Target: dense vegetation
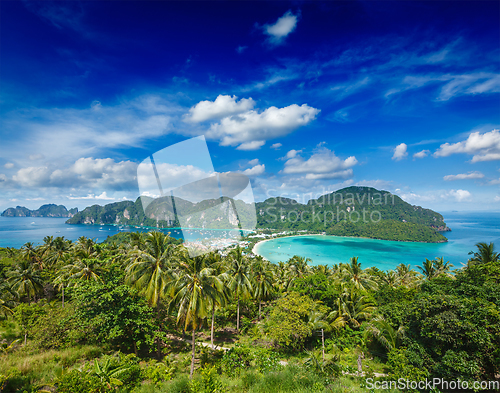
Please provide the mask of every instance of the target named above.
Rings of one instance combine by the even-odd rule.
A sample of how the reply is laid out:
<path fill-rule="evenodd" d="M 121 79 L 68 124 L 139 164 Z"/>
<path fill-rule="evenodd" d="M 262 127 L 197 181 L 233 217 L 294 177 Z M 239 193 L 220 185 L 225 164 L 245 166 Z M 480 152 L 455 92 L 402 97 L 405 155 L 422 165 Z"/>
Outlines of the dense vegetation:
<path fill-rule="evenodd" d="M 491 244 L 479 243 L 464 268 L 455 271 L 441 258 L 423 261 L 417 272 L 402 263 L 393 271 L 383 272 L 375 268 L 363 269 L 355 256 L 348 263 L 331 266 L 309 266 L 306 258 L 295 256 L 288 261 L 272 264 L 237 247 L 222 253 L 212 253 L 190 258 L 181 242 L 159 232 L 121 234 L 100 245 L 84 237 L 73 243 L 62 238 L 46 237 L 39 247 L 27 242 L 20 250 L 8 248 L 0 250 L 1 323 L 0 388 L 7 392 L 298 392 L 366 392 L 367 377 L 379 381 L 441 379 L 450 380 L 498 380 L 500 371 L 500 257 Z"/>

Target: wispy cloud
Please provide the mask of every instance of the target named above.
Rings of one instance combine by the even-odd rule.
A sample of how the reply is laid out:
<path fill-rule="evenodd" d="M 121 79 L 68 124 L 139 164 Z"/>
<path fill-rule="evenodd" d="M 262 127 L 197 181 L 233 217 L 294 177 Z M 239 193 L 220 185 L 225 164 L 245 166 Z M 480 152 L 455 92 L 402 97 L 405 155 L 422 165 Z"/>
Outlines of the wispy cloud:
<path fill-rule="evenodd" d="M 420 203 L 418 204 L 433 202 L 469 202 L 473 201 L 473 197 L 471 193 L 467 190 L 459 189 L 457 190 L 453 189 L 451 190 L 443 190 L 429 191 L 424 193 L 404 192 L 399 193 L 400 197 L 404 200 L 410 203 Z"/>
<path fill-rule="evenodd" d="M 500 92 L 500 74 L 481 72 L 453 75 L 448 74 L 442 75 L 435 74 L 418 76 L 405 76 L 400 85 L 389 90 L 385 94 L 386 97 L 409 90 L 422 88 L 431 84 L 439 84 L 441 85 L 434 100 L 441 101 L 447 101 L 453 98 L 463 95 L 471 95 L 492 93 L 496 93 Z"/>
<path fill-rule="evenodd" d="M 149 139 L 159 137 L 172 131 L 171 125 L 172 119 L 179 115 L 179 107 L 157 96 L 148 95 L 138 97 L 129 101 L 124 101 L 114 106 L 107 106 L 101 103 L 93 102 L 86 108 L 79 109 L 69 108 L 21 109 L 5 114 L 0 122 L 7 135 L 16 135 L 18 139 L 12 139 L 2 144 L 0 148 L 1 155 L 13 162 L 21 162 L 27 158 L 31 160 L 63 160 L 65 156 L 74 159 L 85 156 L 99 156 L 104 150 L 126 146 L 137 147 Z M 25 144 L 28 139 L 31 144 Z M 27 155 L 18 155 L 22 152 Z"/>
<path fill-rule="evenodd" d="M 446 181 L 464 180 L 469 179 L 479 179 L 484 178 L 484 174 L 478 171 L 474 171 L 476 172 L 470 172 L 465 174 L 449 175 L 444 176 L 443 179 Z"/>

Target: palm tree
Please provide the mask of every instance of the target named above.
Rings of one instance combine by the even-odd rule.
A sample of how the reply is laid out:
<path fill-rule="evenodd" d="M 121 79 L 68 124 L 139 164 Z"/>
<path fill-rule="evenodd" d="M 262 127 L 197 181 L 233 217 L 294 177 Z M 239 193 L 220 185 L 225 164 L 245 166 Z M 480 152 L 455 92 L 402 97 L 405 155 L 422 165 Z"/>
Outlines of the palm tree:
<path fill-rule="evenodd" d="M 49 267 L 55 265 L 67 255 L 69 255 L 71 251 L 71 242 L 63 238 L 65 237 L 56 237 L 49 245 L 45 246 L 44 251 L 44 258 L 48 263 Z"/>
<path fill-rule="evenodd" d="M 366 296 L 362 295 L 353 287 L 348 288 L 346 287 L 341 295 L 337 300 L 335 310 L 331 312 L 328 318 L 332 321 L 331 326 L 334 328 L 339 328 L 348 325 L 358 329 L 362 321 L 370 318 L 375 310 L 374 304 L 369 301 Z"/>
<path fill-rule="evenodd" d="M 444 261 L 443 257 L 441 257 L 433 260 L 433 265 L 437 275 L 453 276 L 452 275 L 450 271 L 450 270 L 453 266 L 449 261 L 445 262 Z"/>
<path fill-rule="evenodd" d="M 372 279 L 369 273 L 361 268 L 361 263 L 358 262 L 358 257 L 352 257 L 349 264 L 343 265 L 341 270 L 344 277 L 345 281 L 349 281 L 354 284 L 355 288 L 360 290 L 373 289 L 377 288 L 377 283 Z"/>
<path fill-rule="evenodd" d="M 72 274 L 71 272 L 71 268 L 66 268 L 65 266 L 60 269 L 57 272 L 53 282 L 58 289 L 62 290 L 62 308 L 64 308 L 65 302 L 65 287 L 68 286 L 69 282 L 69 278 Z M 71 264 L 70 262 L 69 265 Z"/>
<path fill-rule="evenodd" d="M 7 317 L 13 314 L 12 309 L 19 295 L 11 288 L 8 281 L 2 279 L 0 282 L 0 315 Z"/>
<path fill-rule="evenodd" d="M 415 270 L 411 269 L 410 264 L 406 265 L 402 263 L 396 267 L 396 272 L 397 282 L 401 285 L 408 287 L 412 287 L 419 282 L 418 274 Z"/>
<path fill-rule="evenodd" d="M 38 271 L 33 268 L 33 264 L 26 260 L 21 260 L 13 269 L 7 273 L 8 281 L 13 291 L 17 292 L 20 296 L 27 295 L 29 303 L 31 303 L 31 299 L 37 295 L 43 288 L 43 281 Z"/>
<path fill-rule="evenodd" d="M 171 240 L 169 236 L 157 231 L 147 234 L 144 244 L 144 250 L 135 247 L 130 252 L 131 263 L 126 269 L 126 282 L 138 288 L 152 307 L 156 307 L 158 323 L 160 326 L 160 303 L 168 285 L 172 280 L 171 274 L 173 263 L 178 257 L 179 252 L 175 245 L 171 244 Z M 160 356 L 160 342 L 158 339 L 157 344 L 157 352 L 159 358 Z"/>
<path fill-rule="evenodd" d="M 312 272 L 325 275 L 326 277 L 330 277 L 332 274 L 332 269 L 331 269 L 326 265 L 319 265 L 312 267 Z"/>
<path fill-rule="evenodd" d="M 500 253 L 496 253 L 494 249 L 494 245 L 493 241 L 488 244 L 484 242 L 480 242 L 476 244 L 477 250 L 476 252 L 471 251 L 469 254 L 474 256 L 468 260 L 468 266 L 472 266 L 478 264 L 483 264 L 491 262 L 496 262 L 500 261 Z"/>
<path fill-rule="evenodd" d="M 395 288 L 397 287 L 399 282 L 399 278 L 396 273 L 392 270 L 389 270 L 382 279 L 381 281 L 389 287 L 391 288 Z"/>
<path fill-rule="evenodd" d="M 191 362 L 190 377 L 193 378 L 195 355 L 195 334 L 203 319 L 207 317 L 210 307 L 213 306 L 213 299 L 217 299 L 224 290 L 223 282 L 217 277 L 213 275 L 212 269 L 206 267 L 206 254 L 190 258 L 186 250 L 184 250 L 176 265 L 174 272 L 176 279 L 171 288 L 173 292 L 173 299 L 170 306 L 171 310 L 174 305 L 178 306 L 177 323 L 183 320 L 185 329 L 190 326 L 192 330 L 192 357 Z"/>
<path fill-rule="evenodd" d="M 88 259 L 97 258 L 99 255 L 99 250 L 96 244 L 93 239 L 87 238 L 85 236 L 81 236 L 78 240 L 73 246 L 73 252 L 75 256 L 80 259 L 84 259 L 84 258 Z"/>
<path fill-rule="evenodd" d="M 206 255 L 206 267 L 211 269 L 212 275 L 219 279 L 223 284 L 223 288 L 220 292 L 217 287 L 213 287 L 216 291 L 215 293 L 217 296 L 210 299 L 212 304 L 211 329 L 211 345 L 214 349 L 214 332 L 215 314 L 217 307 L 221 308 L 225 306 L 227 302 L 228 298 L 228 289 L 226 285 L 228 281 L 228 276 L 226 272 L 226 267 L 221 258 L 221 255 L 217 252 L 214 251 Z"/>
<path fill-rule="evenodd" d="M 22 257 L 31 264 L 36 264 L 41 270 L 43 267 L 43 261 L 42 261 L 40 249 L 37 247 L 31 242 L 27 242 L 20 249 Z"/>
<path fill-rule="evenodd" d="M 76 287 L 82 283 L 88 281 L 102 282 L 101 275 L 104 270 L 101 260 L 93 258 L 89 259 L 83 258 L 85 259 L 77 259 L 67 264 L 59 270 L 59 275 L 61 280 L 65 278 L 69 281 L 71 286 Z"/>
<path fill-rule="evenodd" d="M 400 346 L 401 340 L 404 336 L 405 332 L 403 326 L 401 326 L 397 329 L 394 329 L 383 317 L 379 316 L 371 320 L 366 326 L 364 334 L 365 334 L 365 338 L 369 336 L 374 338 L 382 345 L 386 348 L 388 352 Z"/>
<path fill-rule="evenodd" d="M 249 297 L 252 291 L 252 286 L 250 278 L 250 274 L 248 261 L 240 246 L 239 246 L 229 252 L 227 261 L 228 263 L 228 272 L 229 278 L 228 287 L 230 291 L 237 299 L 237 333 L 239 333 L 240 319 L 240 299 L 247 298 Z"/>
<path fill-rule="evenodd" d="M 259 304 L 258 319 L 261 320 L 261 309 L 262 301 L 269 299 L 273 291 L 273 287 L 274 279 L 273 273 L 268 263 L 264 261 L 262 257 L 258 256 L 254 261 L 251 266 L 251 274 L 252 282 L 254 290 L 253 297 L 257 300 Z"/>
<path fill-rule="evenodd" d="M 146 249 L 146 241 L 147 237 L 145 233 L 139 232 L 131 232 L 130 235 L 130 240 L 128 244 L 130 248 L 136 248 L 142 250 Z"/>
<path fill-rule="evenodd" d="M 13 311 L 6 305 L 6 301 L 0 298 L 0 315 L 2 315 L 5 317 L 6 317 L 13 314 Z"/>
<path fill-rule="evenodd" d="M 290 272 L 287 267 L 287 265 L 283 262 L 278 262 L 278 264 L 273 264 L 272 267 L 274 271 L 275 281 L 280 291 L 287 291 L 290 286 L 292 279 Z"/>
<path fill-rule="evenodd" d="M 167 284 L 171 279 L 169 273 L 172 268 L 172 263 L 177 257 L 177 251 L 175 245 L 171 244 L 169 236 L 159 232 L 149 232 L 145 241 L 145 249 L 134 248 L 130 253 L 131 257 L 131 262 L 126 269 L 126 282 L 135 286 L 145 295 L 147 301 L 154 307 L 158 306 L 160 299 L 164 292 Z"/>
<path fill-rule="evenodd" d="M 328 331 L 332 328 L 328 323 L 325 317 L 325 313 L 320 311 L 316 309 L 314 309 L 309 312 L 307 324 L 309 328 L 310 328 L 312 332 L 316 331 L 321 330 L 322 344 L 322 357 L 323 363 L 325 360 L 325 355 L 324 332 Z"/>
<path fill-rule="evenodd" d="M 311 260 L 310 258 L 305 258 L 297 255 L 293 257 L 288 261 L 288 266 L 295 276 L 300 278 L 303 277 L 311 272 L 311 268 L 307 264 L 312 261 Z"/>
<path fill-rule="evenodd" d="M 437 275 L 433 261 L 426 258 L 425 259 L 425 260 L 422 265 L 423 266 L 417 266 L 417 267 L 422 273 L 425 278 L 429 280 L 433 278 Z"/>

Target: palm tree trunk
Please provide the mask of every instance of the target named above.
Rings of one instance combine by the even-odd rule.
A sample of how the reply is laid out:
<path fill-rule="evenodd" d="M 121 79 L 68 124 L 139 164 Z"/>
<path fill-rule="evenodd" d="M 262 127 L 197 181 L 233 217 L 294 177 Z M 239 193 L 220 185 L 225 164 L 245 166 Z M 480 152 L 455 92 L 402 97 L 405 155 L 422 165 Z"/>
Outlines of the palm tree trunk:
<path fill-rule="evenodd" d="M 26 346 L 27 342 L 27 332 L 25 332 L 24 337 L 24 346 Z"/>
<path fill-rule="evenodd" d="M 195 352 L 195 329 L 193 325 L 192 336 L 192 355 L 190 373 L 190 379 L 194 378 L 193 377 L 194 370 Z"/>
<path fill-rule="evenodd" d="M 212 350 L 214 347 L 214 325 L 215 309 L 215 305 L 214 303 L 212 310 L 211 330 L 211 342 Z"/>
<path fill-rule="evenodd" d="M 240 318 L 240 303 L 239 298 L 238 296 L 237 305 L 237 334 L 239 334 Z"/>

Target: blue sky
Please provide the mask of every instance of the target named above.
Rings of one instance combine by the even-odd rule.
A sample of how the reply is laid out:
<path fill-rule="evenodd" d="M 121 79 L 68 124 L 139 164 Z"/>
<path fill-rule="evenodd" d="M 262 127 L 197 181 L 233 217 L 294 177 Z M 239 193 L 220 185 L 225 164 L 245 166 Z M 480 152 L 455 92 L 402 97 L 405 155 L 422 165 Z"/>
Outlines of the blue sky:
<path fill-rule="evenodd" d="M 47 202 L 82 207 L 138 197 L 137 165 L 155 151 L 197 135 L 205 135 L 216 172 L 239 171 L 251 177 L 256 201 L 282 194 L 302 201 L 350 185 L 366 185 L 394 192 L 410 203 L 438 210 L 500 210 L 500 5 L 497 1 L 395 2 L 358 1 L 296 2 L 98 2 L 15 1 L 1 3 L 0 70 L 0 209 L 18 205 L 36 208 Z M 192 176 L 187 166 L 181 176 Z"/>

